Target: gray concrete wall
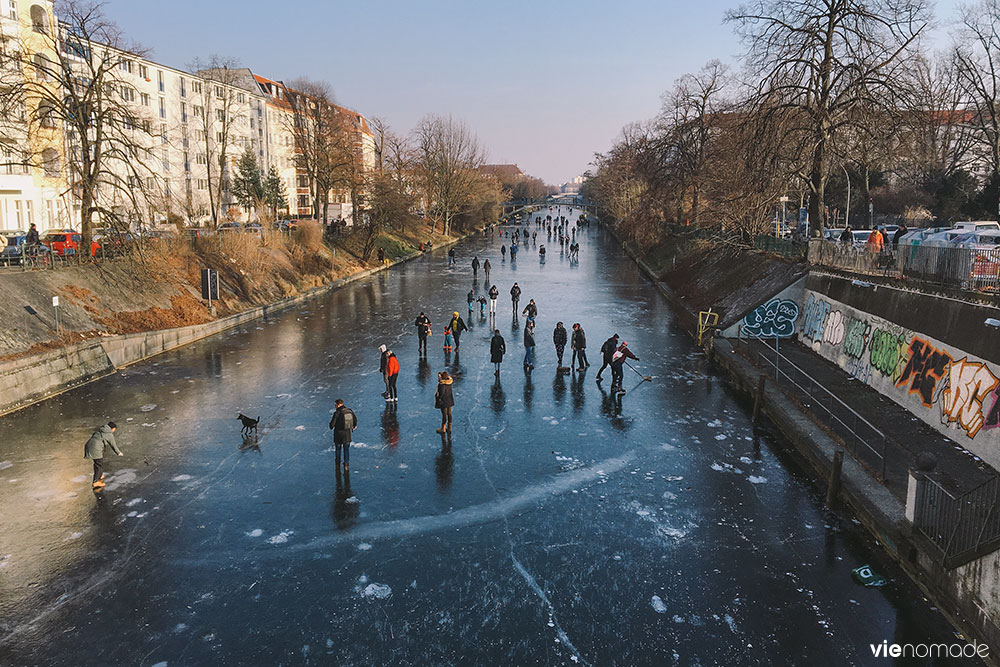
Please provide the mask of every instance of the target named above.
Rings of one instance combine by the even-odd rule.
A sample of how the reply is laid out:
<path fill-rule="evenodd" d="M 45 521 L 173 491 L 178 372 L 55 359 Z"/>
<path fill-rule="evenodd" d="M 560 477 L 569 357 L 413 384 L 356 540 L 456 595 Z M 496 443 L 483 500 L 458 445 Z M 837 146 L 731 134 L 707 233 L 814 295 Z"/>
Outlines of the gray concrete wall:
<path fill-rule="evenodd" d="M 1000 317 L 995 309 L 948 298 L 856 282 L 844 278 L 821 275 L 808 277 L 800 308 L 797 336 L 801 342 L 906 409 L 995 468 L 1000 469 L 1000 365 L 993 361 L 1000 356 L 1000 330 L 984 325 L 986 317 Z"/>

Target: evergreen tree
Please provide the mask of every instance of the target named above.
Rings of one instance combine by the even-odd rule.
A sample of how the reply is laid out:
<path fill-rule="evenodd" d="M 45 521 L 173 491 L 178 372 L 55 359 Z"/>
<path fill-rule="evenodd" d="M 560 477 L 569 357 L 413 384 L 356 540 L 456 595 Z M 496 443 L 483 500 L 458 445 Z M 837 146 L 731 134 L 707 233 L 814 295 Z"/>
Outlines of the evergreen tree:
<path fill-rule="evenodd" d="M 237 172 L 233 184 L 233 194 L 239 204 L 248 212 L 254 207 L 258 207 L 265 197 L 265 191 L 261 171 L 258 165 L 256 156 L 249 146 L 243 153 L 237 165 Z"/>
<path fill-rule="evenodd" d="M 263 184 L 263 200 L 267 205 L 276 219 L 278 209 L 284 209 L 288 207 L 287 195 L 287 191 L 283 181 L 280 177 L 276 168 L 273 164 L 269 169 Z"/>

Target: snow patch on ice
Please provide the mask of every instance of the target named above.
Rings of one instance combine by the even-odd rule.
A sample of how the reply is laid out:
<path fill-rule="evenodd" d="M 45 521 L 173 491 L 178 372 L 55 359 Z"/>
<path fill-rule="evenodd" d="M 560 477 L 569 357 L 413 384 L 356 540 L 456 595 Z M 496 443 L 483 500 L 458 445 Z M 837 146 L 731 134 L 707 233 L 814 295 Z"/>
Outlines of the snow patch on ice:
<path fill-rule="evenodd" d="M 735 467 L 728 463 L 723 463 L 713 462 L 710 467 L 713 470 L 720 472 L 724 472 L 738 474 L 742 474 L 743 471 L 740 469 Z"/>
<path fill-rule="evenodd" d="M 135 498 L 126 502 L 125 505 L 128 507 L 132 507 L 140 503 L 144 502 L 144 499 L 140 498 Z"/>
<path fill-rule="evenodd" d="M 398 467 L 401 469 L 407 469 L 408 467 L 408 465 L 404 463 L 400 463 Z"/>
<path fill-rule="evenodd" d="M 177 482 L 189 481 L 193 477 L 190 475 L 183 474 L 175 476 L 170 481 Z"/>
<path fill-rule="evenodd" d="M 386 599 L 390 597 L 392 593 L 391 587 L 385 584 L 375 583 L 370 583 L 360 593 L 362 597 L 369 599 Z"/>
<path fill-rule="evenodd" d="M 74 532 L 69 535 L 67 539 L 71 540 L 75 540 L 78 539 L 83 536 L 83 532 Z"/>
<path fill-rule="evenodd" d="M 152 404 L 146 404 L 140 407 L 140 411 L 143 412 L 150 412 L 156 409 L 157 408 L 157 404 L 156 404 L 150 403 Z"/>
<path fill-rule="evenodd" d="M 9 468 L 13 467 L 13 463 L 11 461 L 7 460 L 8 461 L 4 461 L 0 462 L 0 470 L 8 469 Z"/>
<path fill-rule="evenodd" d="M 124 469 L 107 478 L 106 490 L 111 491 L 133 482 L 137 480 L 136 469 Z"/>
<path fill-rule="evenodd" d="M 719 441 L 721 441 L 726 440 L 728 436 L 725 434 L 720 433 L 720 434 L 715 435 L 715 439 Z"/>
<path fill-rule="evenodd" d="M 267 539 L 268 543 L 275 545 L 279 544 L 283 544 L 288 542 L 290 536 L 294 534 L 294 531 L 290 530 L 285 530 Z"/>
<path fill-rule="evenodd" d="M 369 543 L 361 543 L 357 545 L 357 549 L 360 551 L 367 551 L 372 549 L 373 545 Z"/>
<path fill-rule="evenodd" d="M 356 504 L 360 502 L 359 498 L 355 496 L 349 496 L 345 501 L 345 503 L 350 504 Z"/>
<path fill-rule="evenodd" d="M 720 419 L 715 419 L 707 423 L 708 428 L 709 427 L 715 428 L 719 428 L 723 425 Z"/>
<path fill-rule="evenodd" d="M 740 462 L 746 465 L 750 465 L 753 463 L 751 459 L 749 457 L 743 456 L 739 458 Z"/>
<path fill-rule="evenodd" d="M 263 530 L 258 528 L 259 529 L 253 529 L 245 534 L 249 537 L 259 537 L 263 534 Z"/>
<path fill-rule="evenodd" d="M 661 598 L 657 595 L 653 595 L 651 599 L 651 605 L 655 612 L 662 614 L 667 611 L 667 607 Z"/>
<path fill-rule="evenodd" d="M 174 634 L 179 634 L 183 632 L 188 628 L 187 624 L 183 623 L 178 623 L 173 629 Z"/>
<path fill-rule="evenodd" d="M 295 427 L 296 432 L 297 431 L 302 431 L 306 430 L 306 427 L 303 425 L 299 425 Z"/>
<path fill-rule="evenodd" d="M 748 477 L 748 481 L 754 484 L 762 484 L 767 483 L 767 478 L 760 476 L 756 476 L 752 475 Z"/>

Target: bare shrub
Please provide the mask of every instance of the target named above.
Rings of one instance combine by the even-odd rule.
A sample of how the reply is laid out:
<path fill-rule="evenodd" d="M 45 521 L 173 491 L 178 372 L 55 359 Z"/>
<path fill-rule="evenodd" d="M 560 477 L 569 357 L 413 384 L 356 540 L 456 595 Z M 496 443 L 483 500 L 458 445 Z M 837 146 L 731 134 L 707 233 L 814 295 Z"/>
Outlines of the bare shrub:
<path fill-rule="evenodd" d="M 300 221 L 293 233 L 292 238 L 293 242 L 304 250 L 317 251 L 323 247 L 323 231 L 318 221 L 310 221 Z"/>

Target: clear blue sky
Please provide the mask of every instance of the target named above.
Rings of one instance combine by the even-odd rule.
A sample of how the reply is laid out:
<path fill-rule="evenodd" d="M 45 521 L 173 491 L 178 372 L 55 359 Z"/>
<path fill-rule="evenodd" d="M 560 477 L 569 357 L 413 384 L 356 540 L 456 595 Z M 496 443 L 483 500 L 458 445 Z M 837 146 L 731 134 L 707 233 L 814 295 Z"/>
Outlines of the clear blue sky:
<path fill-rule="evenodd" d="M 301 76 L 328 81 L 340 104 L 386 119 L 395 130 L 405 133 L 426 113 L 450 114 L 467 122 L 479 136 L 493 162 L 516 162 L 526 171 L 557 185 L 585 171 L 595 152 L 606 150 L 625 123 L 655 116 L 661 95 L 680 75 L 694 71 L 713 58 L 731 62 L 742 50 L 722 16 L 738 0 L 610 0 L 484 2 L 464 0 L 290 0 L 283 2 L 252 0 L 108 0 L 105 11 L 130 38 L 151 49 L 153 58 L 180 69 L 197 57 L 218 54 L 233 57 L 263 76 L 288 81 Z M 939 3 L 939 23 L 943 26 L 952 15 L 955 0 Z"/>

